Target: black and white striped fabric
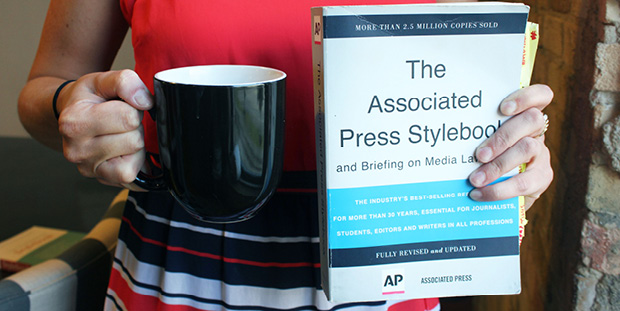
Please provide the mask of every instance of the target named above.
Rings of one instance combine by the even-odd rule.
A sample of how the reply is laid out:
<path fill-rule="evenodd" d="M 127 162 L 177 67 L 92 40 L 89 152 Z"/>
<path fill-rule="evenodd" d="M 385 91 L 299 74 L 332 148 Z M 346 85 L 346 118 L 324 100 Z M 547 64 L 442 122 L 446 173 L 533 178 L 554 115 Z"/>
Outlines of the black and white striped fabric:
<path fill-rule="evenodd" d="M 44 311 L 102 310 L 114 251 L 117 244 L 117 237 L 128 191 L 122 190 L 114 200 L 103 217 L 81 241 L 56 258 L 49 260 L 10 276 L 0 281 L 0 311 Z"/>
<path fill-rule="evenodd" d="M 380 301 L 338 304 L 328 302 L 320 284 L 319 242 L 317 200 L 315 182 L 316 178 L 313 172 L 285 172 L 277 193 L 254 218 L 239 223 L 225 224 L 211 224 L 194 219 L 166 192 L 130 193 L 124 212 L 104 310 L 154 310 L 183 311 L 218 310 L 222 311 L 253 310 L 259 311 L 276 310 L 337 310 L 344 309 L 354 311 L 416 311 L 439 310 L 438 299 L 425 299 L 409 301 Z"/>

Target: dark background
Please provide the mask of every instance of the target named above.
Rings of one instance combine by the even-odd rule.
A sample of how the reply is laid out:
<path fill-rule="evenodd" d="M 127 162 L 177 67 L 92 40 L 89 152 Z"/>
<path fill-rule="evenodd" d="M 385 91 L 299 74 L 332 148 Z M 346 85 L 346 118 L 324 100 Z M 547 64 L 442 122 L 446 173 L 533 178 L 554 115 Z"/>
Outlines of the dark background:
<path fill-rule="evenodd" d="M 79 174 L 75 165 L 65 160 L 62 154 L 45 147 L 32 139 L 24 138 L 12 138 L 0 137 L 0 242 L 34 225 L 85 232 L 89 231 L 99 220 L 103 215 L 114 197 L 122 189 L 101 185 L 96 180 L 86 178 Z"/>

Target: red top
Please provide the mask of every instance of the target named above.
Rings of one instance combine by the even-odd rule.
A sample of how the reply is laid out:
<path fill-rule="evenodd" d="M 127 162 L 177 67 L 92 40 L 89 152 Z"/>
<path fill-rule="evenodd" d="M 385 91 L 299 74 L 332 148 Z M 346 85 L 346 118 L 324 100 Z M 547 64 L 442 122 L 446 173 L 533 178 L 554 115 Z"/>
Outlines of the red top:
<path fill-rule="evenodd" d="M 154 74 L 162 70 L 183 66 L 215 64 L 231 64 L 258 65 L 279 69 L 287 73 L 286 124 L 284 171 L 307 171 L 316 169 L 311 45 L 312 35 L 310 8 L 314 6 L 366 4 L 395 4 L 433 2 L 428 0 L 311 0 L 263 1 L 233 0 L 209 1 L 159 1 L 121 0 L 123 14 L 132 28 L 132 39 L 136 64 L 135 70 L 152 92 Z M 153 120 L 147 117 L 144 122 L 147 150 L 151 152 L 157 152 L 156 133 Z"/>

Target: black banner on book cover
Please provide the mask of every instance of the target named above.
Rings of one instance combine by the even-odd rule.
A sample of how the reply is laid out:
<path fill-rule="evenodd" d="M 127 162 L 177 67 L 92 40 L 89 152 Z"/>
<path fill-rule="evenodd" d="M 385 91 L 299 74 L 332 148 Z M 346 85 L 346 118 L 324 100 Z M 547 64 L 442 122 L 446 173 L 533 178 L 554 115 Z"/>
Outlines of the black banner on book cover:
<path fill-rule="evenodd" d="M 527 13 L 505 13 L 503 14 L 414 14 L 392 15 L 365 15 L 343 16 L 323 16 L 324 39 L 364 37 L 418 36 L 457 35 L 504 34 L 524 34 L 527 20 Z"/>
<path fill-rule="evenodd" d="M 472 258 L 515 255 L 519 255 L 518 236 L 507 237 L 476 239 L 430 242 L 373 247 L 342 249 L 331 249 L 331 267 L 348 267 L 374 265 L 388 264 L 408 262 L 452 259 L 463 258 Z"/>

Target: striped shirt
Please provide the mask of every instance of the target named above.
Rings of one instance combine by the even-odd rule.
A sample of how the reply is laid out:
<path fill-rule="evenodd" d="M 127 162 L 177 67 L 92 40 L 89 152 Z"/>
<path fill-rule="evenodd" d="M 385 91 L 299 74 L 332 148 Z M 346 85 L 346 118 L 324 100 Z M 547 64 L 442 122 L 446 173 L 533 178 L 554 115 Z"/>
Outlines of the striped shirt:
<path fill-rule="evenodd" d="M 212 224 L 199 221 L 193 218 L 167 193 L 131 193 L 128 198 L 123 217 L 106 300 L 106 310 L 349 310 L 439 310 L 438 299 L 403 301 L 347 303 L 338 305 L 328 302 L 320 286 L 319 244 L 316 193 L 307 188 L 296 189 L 292 187 L 283 188 L 268 202 L 253 219 L 233 224 Z M 283 182 L 285 187 L 290 179 L 285 176 Z"/>

